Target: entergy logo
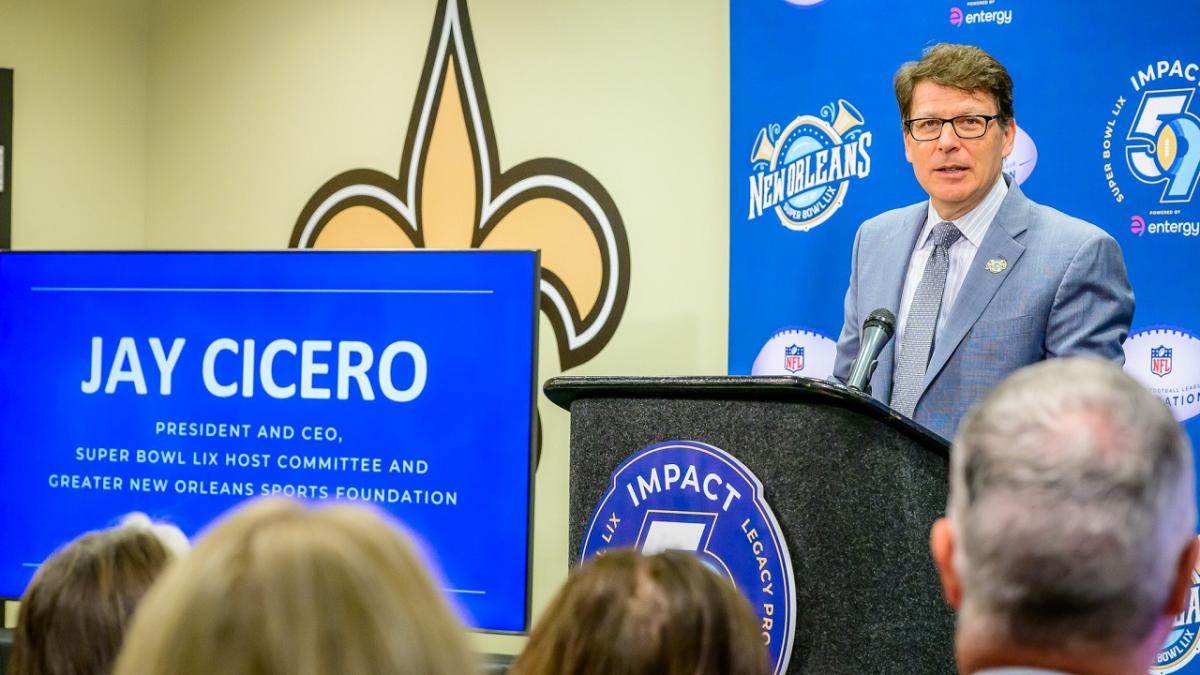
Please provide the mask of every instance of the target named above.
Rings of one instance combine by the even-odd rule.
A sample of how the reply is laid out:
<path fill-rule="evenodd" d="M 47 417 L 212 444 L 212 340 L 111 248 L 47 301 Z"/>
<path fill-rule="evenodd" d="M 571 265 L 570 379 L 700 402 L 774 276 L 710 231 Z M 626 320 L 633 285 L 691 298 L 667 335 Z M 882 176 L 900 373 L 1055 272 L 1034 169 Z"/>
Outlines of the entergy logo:
<path fill-rule="evenodd" d="M 1144 218 L 1139 215 L 1135 215 L 1131 217 L 1130 231 L 1135 235 L 1142 236 L 1145 232 L 1146 227 Z"/>
<path fill-rule="evenodd" d="M 1013 10 L 984 10 L 965 12 L 960 8 L 956 6 L 950 9 L 949 21 L 952 26 L 959 27 L 963 25 L 986 24 L 1007 25 L 1012 23 L 1013 17 Z M 973 4 L 968 1 L 968 5 Z"/>
<path fill-rule="evenodd" d="M 1184 237 L 1195 237 L 1200 236 L 1200 220 L 1192 220 L 1180 219 L 1171 217 L 1147 221 L 1140 215 L 1131 216 L 1130 232 L 1139 237 L 1146 234 L 1153 235 L 1180 235 Z M 1156 211 L 1152 210 L 1150 214 L 1179 213 L 1178 210 L 1165 212 L 1160 210 Z"/>

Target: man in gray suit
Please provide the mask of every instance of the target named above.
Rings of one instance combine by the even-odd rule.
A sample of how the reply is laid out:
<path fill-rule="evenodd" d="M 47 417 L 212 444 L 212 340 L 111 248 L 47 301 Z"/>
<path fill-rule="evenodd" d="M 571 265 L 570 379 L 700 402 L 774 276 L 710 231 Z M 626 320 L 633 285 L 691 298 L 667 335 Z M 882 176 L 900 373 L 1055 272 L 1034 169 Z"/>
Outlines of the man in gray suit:
<path fill-rule="evenodd" d="M 1011 152 L 1015 135 L 1011 79 L 1001 63 L 975 46 L 940 44 L 928 49 L 920 61 L 905 64 L 895 76 L 895 89 L 903 123 L 905 154 L 929 200 L 882 214 L 862 224 L 855 239 L 842 329 L 833 374 L 844 383 L 859 349 L 863 320 L 876 308 L 886 308 L 896 316 L 896 338 L 884 349 L 870 383 L 873 396 L 945 437 L 951 438 L 964 412 L 1003 376 L 1025 365 L 1053 357 L 1088 354 L 1123 363 L 1122 343 L 1129 332 L 1134 303 L 1121 252 L 1114 239 L 1097 227 L 1031 201 L 1001 172 L 1003 159 Z"/>
<path fill-rule="evenodd" d="M 1020 370 L 996 387 L 966 416 L 952 445 L 947 515 L 932 526 L 931 547 L 947 602 L 957 610 L 955 649 L 959 673 L 983 675 L 1038 673 L 1145 675 L 1170 634 L 1169 644 L 1187 647 L 1195 642 L 1196 602 L 1191 581 L 1197 559 L 1196 512 L 1192 451 L 1187 437 L 1166 405 L 1113 364 L 1092 357 L 1049 360 Z"/>

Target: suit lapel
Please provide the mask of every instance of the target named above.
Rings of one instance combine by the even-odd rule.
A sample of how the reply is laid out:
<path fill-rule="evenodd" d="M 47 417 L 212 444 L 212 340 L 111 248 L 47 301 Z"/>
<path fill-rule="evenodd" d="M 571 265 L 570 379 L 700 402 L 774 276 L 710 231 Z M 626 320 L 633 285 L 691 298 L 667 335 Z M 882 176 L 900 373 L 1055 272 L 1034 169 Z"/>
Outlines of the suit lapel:
<path fill-rule="evenodd" d="M 883 289 L 883 295 L 868 311 L 881 307 L 889 309 L 894 315 L 898 315 L 901 297 L 910 259 L 928 212 L 928 201 L 909 208 L 900 217 L 901 222 L 883 242 L 883 254 L 878 269 L 878 289 Z M 875 374 L 872 379 L 872 392 L 874 397 L 886 403 L 890 401 L 896 344 L 896 340 L 891 340 L 880 355 Z"/>
<path fill-rule="evenodd" d="M 1015 267 L 1025 248 L 1016 238 L 1026 230 L 1031 204 L 1016 184 L 1011 184 L 1004 201 L 988 229 L 967 273 L 954 305 L 946 317 L 947 322 L 936 341 L 919 396 L 925 392 L 982 314 L 994 295 Z M 987 270 L 988 261 L 1002 259 L 1008 263 L 1004 270 L 995 273 Z"/>

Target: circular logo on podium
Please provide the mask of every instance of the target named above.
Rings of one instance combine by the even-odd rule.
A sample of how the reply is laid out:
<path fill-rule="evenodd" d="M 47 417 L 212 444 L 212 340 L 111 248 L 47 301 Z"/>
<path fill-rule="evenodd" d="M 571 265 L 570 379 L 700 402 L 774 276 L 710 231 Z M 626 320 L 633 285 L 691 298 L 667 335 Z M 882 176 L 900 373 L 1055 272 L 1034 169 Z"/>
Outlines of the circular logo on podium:
<path fill-rule="evenodd" d="M 610 548 L 634 548 L 649 555 L 672 549 L 693 552 L 716 573 L 728 579 L 747 597 L 759 619 L 760 634 L 769 650 L 775 675 L 786 672 L 794 635 L 795 587 L 788 549 L 777 520 L 764 499 L 761 481 L 746 467 L 726 451 L 697 441 L 680 440 L 656 444 L 637 451 L 612 472 L 611 484 L 594 511 L 585 532 L 580 557 L 584 560 Z"/>

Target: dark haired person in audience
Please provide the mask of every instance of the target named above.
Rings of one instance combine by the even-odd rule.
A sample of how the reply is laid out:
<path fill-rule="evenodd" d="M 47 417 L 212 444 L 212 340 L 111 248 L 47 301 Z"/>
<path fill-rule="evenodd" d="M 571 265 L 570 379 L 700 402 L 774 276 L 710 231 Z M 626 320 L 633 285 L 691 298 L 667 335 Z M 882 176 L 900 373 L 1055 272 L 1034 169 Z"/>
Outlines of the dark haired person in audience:
<path fill-rule="evenodd" d="M 1000 384 L 967 415 L 953 444 L 947 517 L 934 524 L 930 542 L 948 602 L 957 609 L 956 656 L 961 674 L 1073 673 L 1145 675 L 1186 603 L 1197 552 L 1193 459 L 1188 439 L 1166 406 L 1115 365 L 1095 358 L 1051 360 L 1019 371 Z"/>
<path fill-rule="evenodd" d="M 22 596 L 8 672 L 12 675 L 105 675 L 111 671 L 132 613 L 144 594 L 169 563 L 187 548 L 187 539 L 176 527 L 153 524 L 142 514 L 131 514 L 116 528 L 88 533 L 72 541 L 42 564 Z"/>
<path fill-rule="evenodd" d="M 765 675 L 768 671 L 768 654 L 749 603 L 728 580 L 710 570 L 692 554 L 670 551 L 646 557 L 632 550 L 614 550 L 588 561 L 574 572 L 537 623 L 524 650 L 511 669 L 511 675 Z"/>
<path fill-rule="evenodd" d="M 193 551 L 158 582 L 139 609 L 114 672 L 123 675 L 335 675 L 471 675 L 479 667 L 466 641 L 466 634 L 406 534 L 371 508 L 357 505 L 306 506 L 280 497 L 255 501 L 223 517 L 198 541 Z"/>

